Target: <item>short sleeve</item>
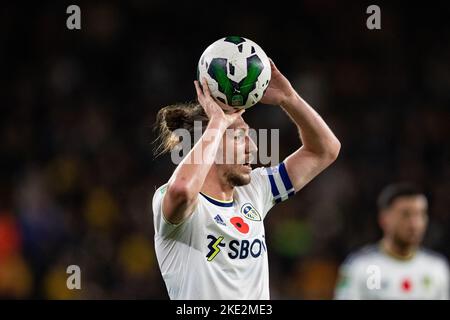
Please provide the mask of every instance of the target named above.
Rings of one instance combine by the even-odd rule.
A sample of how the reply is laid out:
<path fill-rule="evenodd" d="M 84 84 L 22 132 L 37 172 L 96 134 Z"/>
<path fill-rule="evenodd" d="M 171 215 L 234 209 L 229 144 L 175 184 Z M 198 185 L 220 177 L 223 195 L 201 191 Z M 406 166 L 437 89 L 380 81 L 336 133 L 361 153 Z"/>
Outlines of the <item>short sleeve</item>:
<path fill-rule="evenodd" d="M 442 294 L 440 298 L 442 300 L 449 300 L 450 292 L 450 271 L 449 266 L 447 260 L 444 259 L 443 262 L 443 271 L 442 290 Z"/>
<path fill-rule="evenodd" d="M 155 233 L 155 235 L 166 236 L 170 234 L 177 229 L 177 228 L 181 223 L 177 224 L 173 224 L 166 220 L 162 208 L 162 204 L 165 194 L 167 190 L 167 183 L 156 190 L 152 200 L 153 218 Z"/>
<path fill-rule="evenodd" d="M 336 284 L 334 298 L 337 300 L 358 300 L 362 299 L 361 288 L 361 276 L 356 259 L 349 257 L 341 266 L 339 269 L 338 276 Z"/>

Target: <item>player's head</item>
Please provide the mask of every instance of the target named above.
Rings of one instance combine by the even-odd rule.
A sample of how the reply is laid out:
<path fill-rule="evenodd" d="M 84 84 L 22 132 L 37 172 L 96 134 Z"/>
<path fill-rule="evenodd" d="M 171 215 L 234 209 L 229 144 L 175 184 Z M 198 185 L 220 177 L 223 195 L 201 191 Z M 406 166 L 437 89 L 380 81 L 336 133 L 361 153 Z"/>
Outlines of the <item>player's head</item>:
<path fill-rule="evenodd" d="M 239 117 L 227 130 L 222 139 L 222 143 L 217 153 L 216 161 L 213 165 L 222 183 L 227 183 L 233 186 L 240 186 L 250 183 L 250 174 L 251 168 L 249 164 L 252 162 L 252 154 L 256 152 L 257 148 L 255 144 L 249 135 L 249 127 L 242 117 Z M 202 107 L 197 103 L 187 103 L 168 106 L 163 108 L 158 112 L 156 124 L 156 128 L 159 132 L 159 144 L 154 153 L 158 155 L 168 152 L 172 152 L 180 143 L 183 139 L 177 133 L 176 129 L 185 129 L 189 134 L 190 143 L 189 147 L 192 148 L 197 141 L 193 138 L 198 138 L 205 129 L 208 124 L 208 118 Z M 200 134 L 195 135 L 195 123 L 201 123 L 201 130 Z"/>
<path fill-rule="evenodd" d="M 415 185 L 407 183 L 391 184 L 384 188 L 380 194 L 378 199 L 379 219 L 380 226 L 383 231 L 384 236 L 393 241 L 396 245 L 404 248 L 418 246 L 421 242 L 425 233 L 428 221 L 428 203 L 425 194 Z"/>
<path fill-rule="evenodd" d="M 250 183 L 251 164 L 253 159 L 253 154 L 257 151 L 257 147 L 249 135 L 249 127 L 242 117 L 239 117 L 233 124 L 229 126 L 223 137 L 221 146 L 218 151 L 216 161 L 215 168 L 218 172 L 219 176 L 222 177 L 223 181 L 233 186 L 241 186 Z"/>

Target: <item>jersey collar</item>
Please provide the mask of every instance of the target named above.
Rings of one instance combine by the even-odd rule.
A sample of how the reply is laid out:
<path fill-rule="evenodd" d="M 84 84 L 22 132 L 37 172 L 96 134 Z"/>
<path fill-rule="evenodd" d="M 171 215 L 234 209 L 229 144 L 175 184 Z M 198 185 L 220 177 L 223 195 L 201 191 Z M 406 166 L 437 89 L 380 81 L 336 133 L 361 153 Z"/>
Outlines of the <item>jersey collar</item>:
<path fill-rule="evenodd" d="M 387 255 L 388 256 L 396 260 L 403 261 L 408 261 L 414 258 L 416 254 L 416 250 L 412 252 L 407 256 L 403 256 L 399 255 L 392 251 L 386 248 L 380 240 L 379 247 L 380 251 Z"/>
<path fill-rule="evenodd" d="M 199 193 L 207 200 L 213 204 L 218 206 L 225 207 L 231 207 L 233 206 L 234 200 L 223 201 L 221 200 L 215 199 L 201 192 Z"/>

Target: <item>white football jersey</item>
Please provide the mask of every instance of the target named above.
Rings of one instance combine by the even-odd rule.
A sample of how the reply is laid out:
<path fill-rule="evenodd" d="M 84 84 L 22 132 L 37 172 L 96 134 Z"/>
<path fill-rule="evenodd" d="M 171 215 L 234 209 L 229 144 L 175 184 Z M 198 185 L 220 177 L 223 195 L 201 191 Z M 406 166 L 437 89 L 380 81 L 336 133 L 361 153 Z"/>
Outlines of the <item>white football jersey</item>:
<path fill-rule="evenodd" d="M 197 204 L 191 216 L 181 223 L 174 225 L 165 220 L 162 210 L 162 202 L 167 185 L 163 185 L 156 192 L 153 199 L 153 205 L 155 236 L 155 250 L 161 272 L 171 299 L 269 299 L 269 281 L 268 258 L 264 227 L 264 218 L 273 205 L 286 199 L 295 193 L 283 162 L 278 165 L 270 168 L 258 168 L 251 171 L 251 182 L 247 185 L 235 188 L 233 200 L 229 202 L 218 201 L 203 193 L 199 194 Z"/>
<path fill-rule="evenodd" d="M 394 257 L 383 250 L 380 244 L 366 247 L 349 256 L 340 268 L 339 277 L 335 292 L 335 299 L 357 300 L 390 299 L 403 300 L 412 299 L 449 299 L 449 270 L 447 262 L 443 256 L 426 249 L 420 249 L 409 259 L 401 259 Z"/>

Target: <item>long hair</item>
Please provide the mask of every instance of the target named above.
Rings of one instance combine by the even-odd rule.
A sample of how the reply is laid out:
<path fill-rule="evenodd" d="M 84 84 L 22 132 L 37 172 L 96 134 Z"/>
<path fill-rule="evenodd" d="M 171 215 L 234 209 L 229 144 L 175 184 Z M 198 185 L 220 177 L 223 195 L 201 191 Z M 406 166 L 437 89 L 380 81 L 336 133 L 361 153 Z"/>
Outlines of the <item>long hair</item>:
<path fill-rule="evenodd" d="M 172 151 L 180 142 L 180 137 L 174 131 L 181 128 L 188 130 L 192 138 L 194 135 L 194 121 L 202 121 L 202 130 L 204 130 L 208 123 L 208 118 L 202 106 L 196 102 L 189 102 L 187 103 L 178 103 L 161 108 L 157 115 L 154 130 L 157 131 L 157 137 L 155 141 L 154 155 L 157 157 L 165 153 Z M 193 142 L 191 138 L 191 147 L 193 147 Z"/>

